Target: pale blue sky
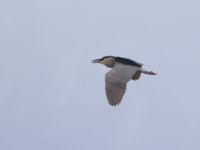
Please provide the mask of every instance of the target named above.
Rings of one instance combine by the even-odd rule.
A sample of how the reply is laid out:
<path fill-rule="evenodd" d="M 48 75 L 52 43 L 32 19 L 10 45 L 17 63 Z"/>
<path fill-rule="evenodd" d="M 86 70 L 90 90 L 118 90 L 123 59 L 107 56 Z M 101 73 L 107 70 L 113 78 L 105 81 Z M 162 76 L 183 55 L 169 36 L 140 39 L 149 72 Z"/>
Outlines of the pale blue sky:
<path fill-rule="evenodd" d="M 83 1 L 79 0 L 70 1 L 64 0 L 36 0 L 32 1 L 22 0 L 0 1 L 0 69 L 0 149 L 5 150 L 121 150 L 200 150 L 200 78 L 200 41 L 200 2 L 196 0 L 170 0 L 166 1 L 154 0 L 143 0 L 139 1 L 131 0 L 105 0 L 97 1 L 87 0 Z M 157 77 L 143 76 L 138 82 L 132 81 L 128 84 L 128 88 L 122 103 L 117 107 L 108 106 L 104 90 L 104 75 L 108 70 L 105 66 L 91 64 L 91 60 L 106 55 L 113 55 L 131 58 L 144 64 L 144 68 L 158 72 Z"/>

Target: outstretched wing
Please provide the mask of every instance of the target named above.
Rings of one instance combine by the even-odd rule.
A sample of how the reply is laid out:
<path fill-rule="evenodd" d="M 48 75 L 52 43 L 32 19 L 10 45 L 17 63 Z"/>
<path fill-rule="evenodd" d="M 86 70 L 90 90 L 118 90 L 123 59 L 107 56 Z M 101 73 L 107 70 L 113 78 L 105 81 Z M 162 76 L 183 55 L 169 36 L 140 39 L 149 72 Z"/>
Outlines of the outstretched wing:
<path fill-rule="evenodd" d="M 125 92 L 127 83 L 140 68 L 141 67 L 136 66 L 124 65 L 120 63 L 116 63 L 114 67 L 107 73 L 105 79 L 106 85 L 105 90 L 106 88 L 106 94 L 109 104 L 113 106 L 116 105 L 118 105 L 121 101 Z"/>
<path fill-rule="evenodd" d="M 133 75 L 132 79 L 134 80 L 138 80 L 140 77 L 142 72 L 140 71 L 142 70 L 140 70 L 136 71 L 137 72 Z"/>

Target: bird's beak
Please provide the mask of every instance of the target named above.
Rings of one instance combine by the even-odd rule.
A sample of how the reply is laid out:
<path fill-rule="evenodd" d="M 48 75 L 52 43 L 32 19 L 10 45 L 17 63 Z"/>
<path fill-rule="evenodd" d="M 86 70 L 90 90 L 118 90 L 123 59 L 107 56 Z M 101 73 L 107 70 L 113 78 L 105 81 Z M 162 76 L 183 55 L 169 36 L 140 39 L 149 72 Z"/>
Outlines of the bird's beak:
<path fill-rule="evenodd" d="M 100 63 L 101 61 L 101 59 L 96 59 L 91 62 L 93 63 Z"/>

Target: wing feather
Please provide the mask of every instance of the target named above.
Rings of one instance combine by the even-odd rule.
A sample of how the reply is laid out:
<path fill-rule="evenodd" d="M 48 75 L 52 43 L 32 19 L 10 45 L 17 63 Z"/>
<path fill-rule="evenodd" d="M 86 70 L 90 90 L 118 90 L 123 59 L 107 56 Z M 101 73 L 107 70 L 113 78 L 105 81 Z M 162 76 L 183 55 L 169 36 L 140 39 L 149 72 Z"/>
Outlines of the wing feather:
<path fill-rule="evenodd" d="M 120 63 L 116 63 L 114 67 L 107 73 L 105 79 L 106 85 L 105 90 L 106 88 L 106 94 L 109 104 L 113 106 L 118 105 L 121 101 L 125 93 L 126 89 L 127 82 L 129 81 L 138 70 L 141 67 L 135 66 L 124 65 Z"/>

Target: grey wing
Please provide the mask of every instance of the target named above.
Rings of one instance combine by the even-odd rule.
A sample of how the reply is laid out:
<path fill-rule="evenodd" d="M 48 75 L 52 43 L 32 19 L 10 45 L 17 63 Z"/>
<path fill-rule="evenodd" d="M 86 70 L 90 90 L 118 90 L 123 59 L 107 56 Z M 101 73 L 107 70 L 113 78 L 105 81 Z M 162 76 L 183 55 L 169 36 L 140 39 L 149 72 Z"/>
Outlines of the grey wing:
<path fill-rule="evenodd" d="M 127 83 L 132 77 L 139 69 L 139 67 L 135 66 L 124 65 L 122 64 L 117 63 L 113 68 L 113 69 L 109 71 L 106 75 L 105 81 L 106 83 L 106 94 L 109 104 L 113 106 L 118 105 L 121 101 L 125 92 Z"/>
<path fill-rule="evenodd" d="M 134 80 L 138 80 L 140 77 L 142 72 L 141 71 L 141 70 L 137 71 L 136 72 L 132 78 Z"/>

